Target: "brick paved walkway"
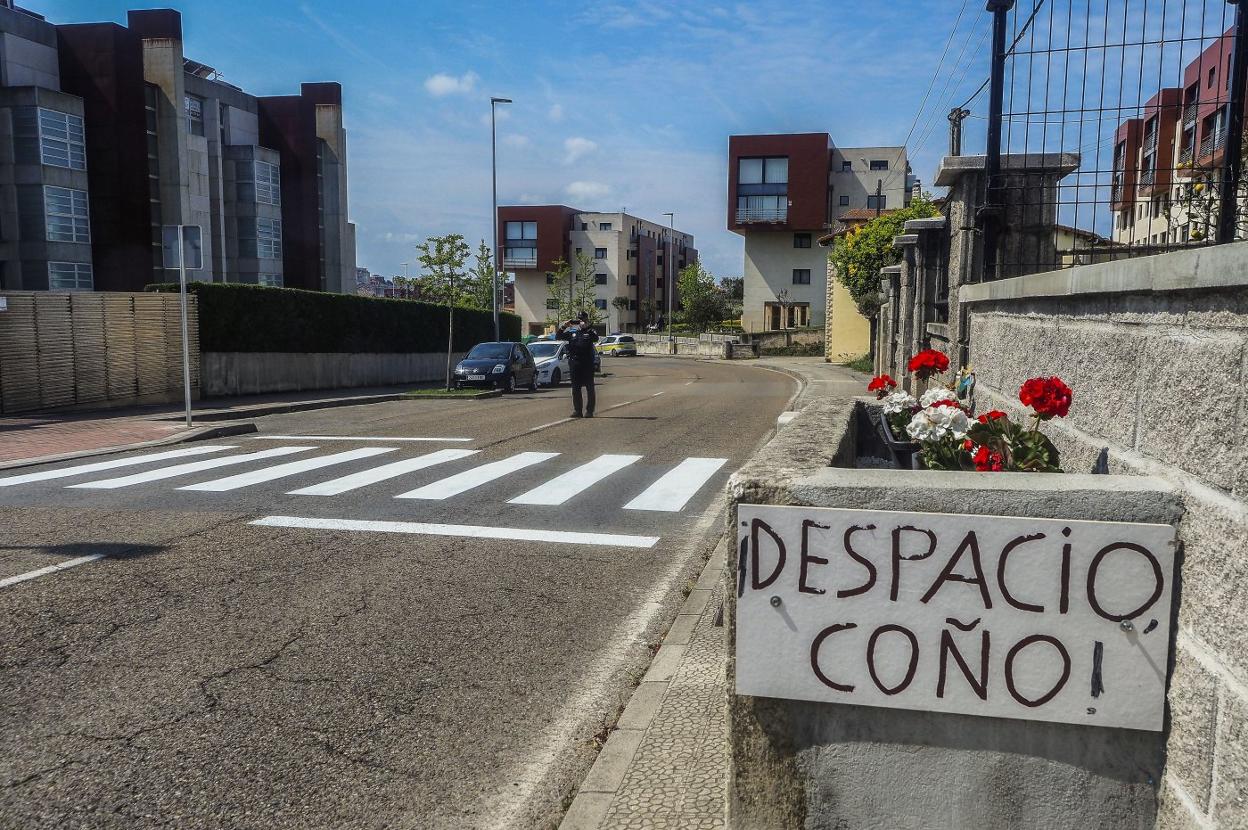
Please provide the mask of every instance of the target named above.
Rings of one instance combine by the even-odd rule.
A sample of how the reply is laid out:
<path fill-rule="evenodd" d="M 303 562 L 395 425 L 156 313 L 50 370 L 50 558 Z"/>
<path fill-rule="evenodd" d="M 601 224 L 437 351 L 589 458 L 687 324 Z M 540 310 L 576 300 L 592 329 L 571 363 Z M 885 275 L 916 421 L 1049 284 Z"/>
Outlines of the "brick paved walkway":
<path fill-rule="evenodd" d="M 0 463 L 26 459 L 105 449 L 167 438 L 179 432 L 184 427 L 176 422 L 162 422 L 123 417 L 103 418 L 70 418 L 62 416 L 0 418 Z"/>

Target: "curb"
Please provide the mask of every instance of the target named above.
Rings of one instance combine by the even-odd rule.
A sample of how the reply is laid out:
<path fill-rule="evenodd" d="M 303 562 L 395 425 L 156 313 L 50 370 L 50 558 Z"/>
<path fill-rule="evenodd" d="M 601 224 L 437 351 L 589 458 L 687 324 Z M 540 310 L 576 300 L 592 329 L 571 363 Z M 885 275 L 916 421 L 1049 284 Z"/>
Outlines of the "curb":
<path fill-rule="evenodd" d="M 263 405 L 227 410 L 196 412 L 195 419 L 209 422 L 234 420 L 243 417 L 248 418 L 291 413 L 311 410 L 380 403 L 406 399 L 404 393 L 390 393 L 382 395 L 327 399 Z M 182 420 L 182 415 L 158 418 L 152 420 L 167 421 Z"/>
<path fill-rule="evenodd" d="M 0 463 L 0 471 L 124 452 L 128 451 L 166 446 L 188 442 L 254 433 L 258 430 L 254 422 L 247 421 L 200 428 L 183 433 L 152 441 L 45 456 L 14 460 Z"/>
<path fill-rule="evenodd" d="M 560 830 L 599 830 L 613 801 L 623 782 L 646 732 L 655 719 L 684 657 L 697 622 L 705 612 L 716 585 L 721 579 L 727 553 L 727 536 L 720 539 L 667 633 L 647 672 L 631 697 L 559 825 Z"/>

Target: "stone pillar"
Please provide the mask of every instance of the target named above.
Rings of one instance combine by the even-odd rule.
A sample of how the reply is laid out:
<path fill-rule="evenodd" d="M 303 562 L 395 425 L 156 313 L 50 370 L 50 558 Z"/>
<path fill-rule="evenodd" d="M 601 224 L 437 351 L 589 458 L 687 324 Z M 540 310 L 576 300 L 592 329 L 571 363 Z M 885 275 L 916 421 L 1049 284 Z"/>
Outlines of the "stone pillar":
<path fill-rule="evenodd" d="M 893 318 L 891 322 L 892 332 L 891 357 L 892 366 L 896 371 L 895 378 L 901 378 L 905 373 L 905 364 L 908 359 L 906 339 L 910 329 L 913 306 L 913 296 L 910 285 L 906 278 L 901 265 L 893 265 L 881 269 L 881 275 L 888 278 L 896 286 Z M 903 379 L 903 387 L 909 389 L 909 379 Z"/>
<path fill-rule="evenodd" d="M 1061 179 L 1079 167 L 1080 155 L 1068 153 L 1011 154 L 1001 157 L 1006 203 L 1002 212 L 997 275 L 984 275 L 981 227 L 976 222 L 985 201 L 985 156 L 949 156 L 942 159 L 934 183 L 948 188 L 947 211 L 950 233 L 948 264 L 949 295 L 948 328 L 951 364 L 966 365 L 968 347 L 965 314 L 957 301 L 958 286 L 1004 276 L 1018 276 L 1038 271 L 1041 263 L 1056 263 L 1057 184 Z"/>
<path fill-rule="evenodd" d="M 947 220 L 944 216 L 907 221 L 904 227 L 907 237 L 914 237 L 913 249 L 914 265 L 918 288 L 916 296 L 921 313 L 917 328 L 919 348 L 935 348 L 947 354 L 956 366 L 955 356 L 948 347 L 947 322 L 947 294 L 949 237 Z"/>

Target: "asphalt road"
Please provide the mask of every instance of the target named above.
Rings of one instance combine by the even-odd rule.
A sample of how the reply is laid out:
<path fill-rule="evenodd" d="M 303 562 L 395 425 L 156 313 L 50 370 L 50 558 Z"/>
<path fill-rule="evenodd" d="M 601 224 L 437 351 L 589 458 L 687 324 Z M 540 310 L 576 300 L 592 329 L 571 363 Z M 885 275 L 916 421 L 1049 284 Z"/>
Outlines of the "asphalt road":
<path fill-rule="evenodd" d="M 155 449 L 0 474 L 0 828 L 475 828 L 553 826 L 596 753 L 595 735 L 619 710 L 722 528 L 724 482 L 768 434 L 796 386 L 782 374 L 742 365 L 649 358 L 605 360 L 597 419 L 571 421 L 568 388 L 480 401 L 404 401 L 263 418 L 259 435 L 166 448 L 199 453 L 31 481 L 29 475 L 153 455 Z M 462 455 L 419 470 L 408 460 L 449 449 Z M 287 452 L 235 462 L 239 454 Z"/>

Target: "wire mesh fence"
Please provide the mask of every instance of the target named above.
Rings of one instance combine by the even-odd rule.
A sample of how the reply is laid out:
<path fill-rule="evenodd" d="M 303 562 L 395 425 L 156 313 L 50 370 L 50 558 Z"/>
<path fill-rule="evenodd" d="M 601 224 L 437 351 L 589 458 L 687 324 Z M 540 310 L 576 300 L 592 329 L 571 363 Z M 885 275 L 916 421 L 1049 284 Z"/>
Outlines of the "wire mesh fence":
<path fill-rule="evenodd" d="M 1248 237 L 1248 186 L 1242 174 L 1244 81 L 1248 63 L 1238 45 L 1245 25 L 1242 4 L 1220 0 L 1014 0 L 992 0 L 993 68 L 988 84 L 987 206 L 984 212 L 985 278 L 993 279 Z"/>

